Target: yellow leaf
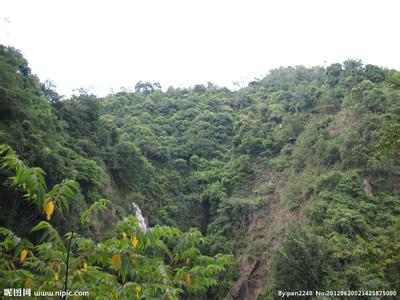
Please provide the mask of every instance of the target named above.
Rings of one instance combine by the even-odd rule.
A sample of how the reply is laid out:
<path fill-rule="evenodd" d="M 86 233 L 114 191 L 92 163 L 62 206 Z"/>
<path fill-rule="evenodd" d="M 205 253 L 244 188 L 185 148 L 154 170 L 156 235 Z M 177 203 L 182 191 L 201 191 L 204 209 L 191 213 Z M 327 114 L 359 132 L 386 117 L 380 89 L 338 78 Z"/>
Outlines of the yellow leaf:
<path fill-rule="evenodd" d="M 190 274 L 187 274 L 185 280 L 187 286 L 190 287 L 191 287 L 192 283 L 192 279 Z"/>
<path fill-rule="evenodd" d="M 58 261 L 57 268 L 58 273 L 61 273 L 61 269 L 62 265 L 61 261 Z"/>
<path fill-rule="evenodd" d="M 139 298 L 139 294 L 141 290 L 141 287 L 140 286 L 136 286 L 135 289 L 136 293 L 136 297 Z"/>
<path fill-rule="evenodd" d="M 58 273 L 54 273 L 54 279 L 57 281 L 59 278 L 59 274 Z"/>
<path fill-rule="evenodd" d="M 54 201 L 49 201 L 45 206 L 44 211 L 47 217 L 47 220 L 50 220 L 50 218 L 54 211 L 55 206 L 53 202 Z"/>
<path fill-rule="evenodd" d="M 120 268 L 121 264 L 121 256 L 119 255 L 114 255 L 112 258 L 112 267 L 116 270 L 118 270 Z"/>
<path fill-rule="evenodd" d="M 127 236 L 125 232 L 122 233 L 122 237 L 125 241 L 127 238 Z"/>
<path fill-rule="evenodd" d="M 86 272 L 88 268 L 88 266 L 86 262 L 84 263 L 83 264 L 83 271 Z"/>
<path fill-rule="evenodd" d="M 138 246 L 139 240 L 135 237 L 137 236 L 132 236 L 131 239 L 131 244 L 133 248 L 136 248 L 137 244 Z"/>
<path fill-rule="evenodd" d="M 24 288 L 31 288 L 32 284 L 32 279 L 31 278 L 27 278 L 24 285 Z"/>
<path fill-rule="evenodd" d="M 28 253 L 28 250 L 25 249 L 21 251 L 20 256 L 20 262 L 22 263 L 25 259 Z"/>

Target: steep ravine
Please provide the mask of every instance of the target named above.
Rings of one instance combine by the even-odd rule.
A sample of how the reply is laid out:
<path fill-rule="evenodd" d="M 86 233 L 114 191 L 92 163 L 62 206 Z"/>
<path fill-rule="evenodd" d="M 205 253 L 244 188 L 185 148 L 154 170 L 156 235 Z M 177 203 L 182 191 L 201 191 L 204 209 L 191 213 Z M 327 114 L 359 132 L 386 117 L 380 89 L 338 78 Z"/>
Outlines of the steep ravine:
<path fill-rule="evenodd" d="M 265 179 L 257 184 L 254 190 L 270 190 L 272 185 L 274 189 L 273 193 L 267 193 L 262 195 L 265 205 L 263 208 L 253 210 L 251 217 L 251 222 L 248 227 L 246 236 L 247 236 L 248 247 L 254 247 L 252 254 L 248 259 L 244 253 L 237 254 L 240 264 L 241 276 L 231 288 L 229 298 L 231 300 L 251 300 L 256 299 L 260 295 L 271 280 L 272 257 L 273 253 L 279 249 L 285 237 L 285 232 L 289 224 L 293 221 L 301 221 L 304 217 L 304 210 L 307 206 L 313 200 L 313 196 L 305 199 L 302 205 L 295 210 L 290 210 L 284 202 L 283 195 L 288 184 L 287 177 L 271 172 Z"/>

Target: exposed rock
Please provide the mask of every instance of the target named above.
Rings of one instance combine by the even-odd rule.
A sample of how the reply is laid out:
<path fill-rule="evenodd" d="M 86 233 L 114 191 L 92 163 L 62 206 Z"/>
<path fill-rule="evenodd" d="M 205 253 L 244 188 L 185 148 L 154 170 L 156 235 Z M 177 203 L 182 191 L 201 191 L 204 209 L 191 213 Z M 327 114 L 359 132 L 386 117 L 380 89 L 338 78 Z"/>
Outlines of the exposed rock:
<path fill-rule="evenodd" d="M 368 183 L 367 179 L 364 179 L 363 181 L 364 187 L 363 189 L 368 196 L 373 196 L 373 189 L 369 182 Z"/>
<path fill-rule="evenodd" d="M 250 275 L 251 275 L 255 268 L 258 262 L 259 261 L 252 261 L 254 262 L 249 262 L 243 265 L 243 271 L 242 275 L 239 279 L 234 285 L 231 289 L 229 295 L 230 293 L 230 299 L 232 300 L 243 299 L 246 294 L 247 287 L 247 283 Z"/>

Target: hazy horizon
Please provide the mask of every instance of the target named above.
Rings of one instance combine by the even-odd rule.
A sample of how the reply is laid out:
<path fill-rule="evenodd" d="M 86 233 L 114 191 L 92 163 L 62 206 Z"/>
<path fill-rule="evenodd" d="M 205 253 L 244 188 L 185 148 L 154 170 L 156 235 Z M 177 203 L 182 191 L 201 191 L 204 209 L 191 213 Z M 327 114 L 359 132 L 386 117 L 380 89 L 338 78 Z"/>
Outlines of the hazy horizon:
<path fill-rule="evenodd" d="M 124 87 L 133 88 L 138 80 L 158 82 L 165 88 L 169 86 L 186 87 L 209 82 L 232 89 L 234 81 L 245 84 L 257 77 L 265 76 L 269 70 L 282 66 L 324 66 L 349 59 L 360 59 L 365 63 L 391 68 L 400 69 L 400 63 L 397 56 L 400 51 L 400 42 L 396 39 L 397 19 L 400 3 L 393 1 L 354 1 L 350 3 L 343 1 L 281 1 L 276 3 L 261 1 L 162 1 L 87 1 L 83 2 L 73 1 L 12 1 L 4 0 L 0 14 L 0 43 L 20 49 L 28 61 L 33 72 L 43 81 L 49 79 L 55 83 L 60 94 L 70 95 L 75 88 L 89 88 L 94 93 L 101 96 Z"/>

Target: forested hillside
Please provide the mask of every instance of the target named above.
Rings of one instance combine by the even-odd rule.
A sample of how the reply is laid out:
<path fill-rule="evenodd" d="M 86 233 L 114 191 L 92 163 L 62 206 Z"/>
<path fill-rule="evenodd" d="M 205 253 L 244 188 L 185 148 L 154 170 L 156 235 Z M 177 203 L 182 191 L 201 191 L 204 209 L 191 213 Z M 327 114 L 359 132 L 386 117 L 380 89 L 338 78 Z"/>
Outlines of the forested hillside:
<path fill-rule="evenodd" d="M 278 298 L 277 291 L 316 290 L 400 290 L 400 72 L 350 60 L 327 67 L 295 67 L 279 68 L 235 91 L 212 84 L 162 90 L 158 83 L 142 82 L 113 94 L 100 98 L 84 90 L 69 98 L 59 96 L 49 82 L 41 83 L 18 51 L 12 48 L 0 46 L 0 191 L 0 258 L 1 288 L 30 286 L 34 289 L 63 289 L 67 281 L 69 289 L 86 289 L 99 299 L 269 299 Z M 132 209 L 132 202 L 139 205 L 151 230 L 141 231 Z M 71 250 L 71 266 L 65 264 Z M 67 266 L 71 277 L 65 281 Z M 102 278 L 99 284 L 93 282 L 93 278 Z"/>

